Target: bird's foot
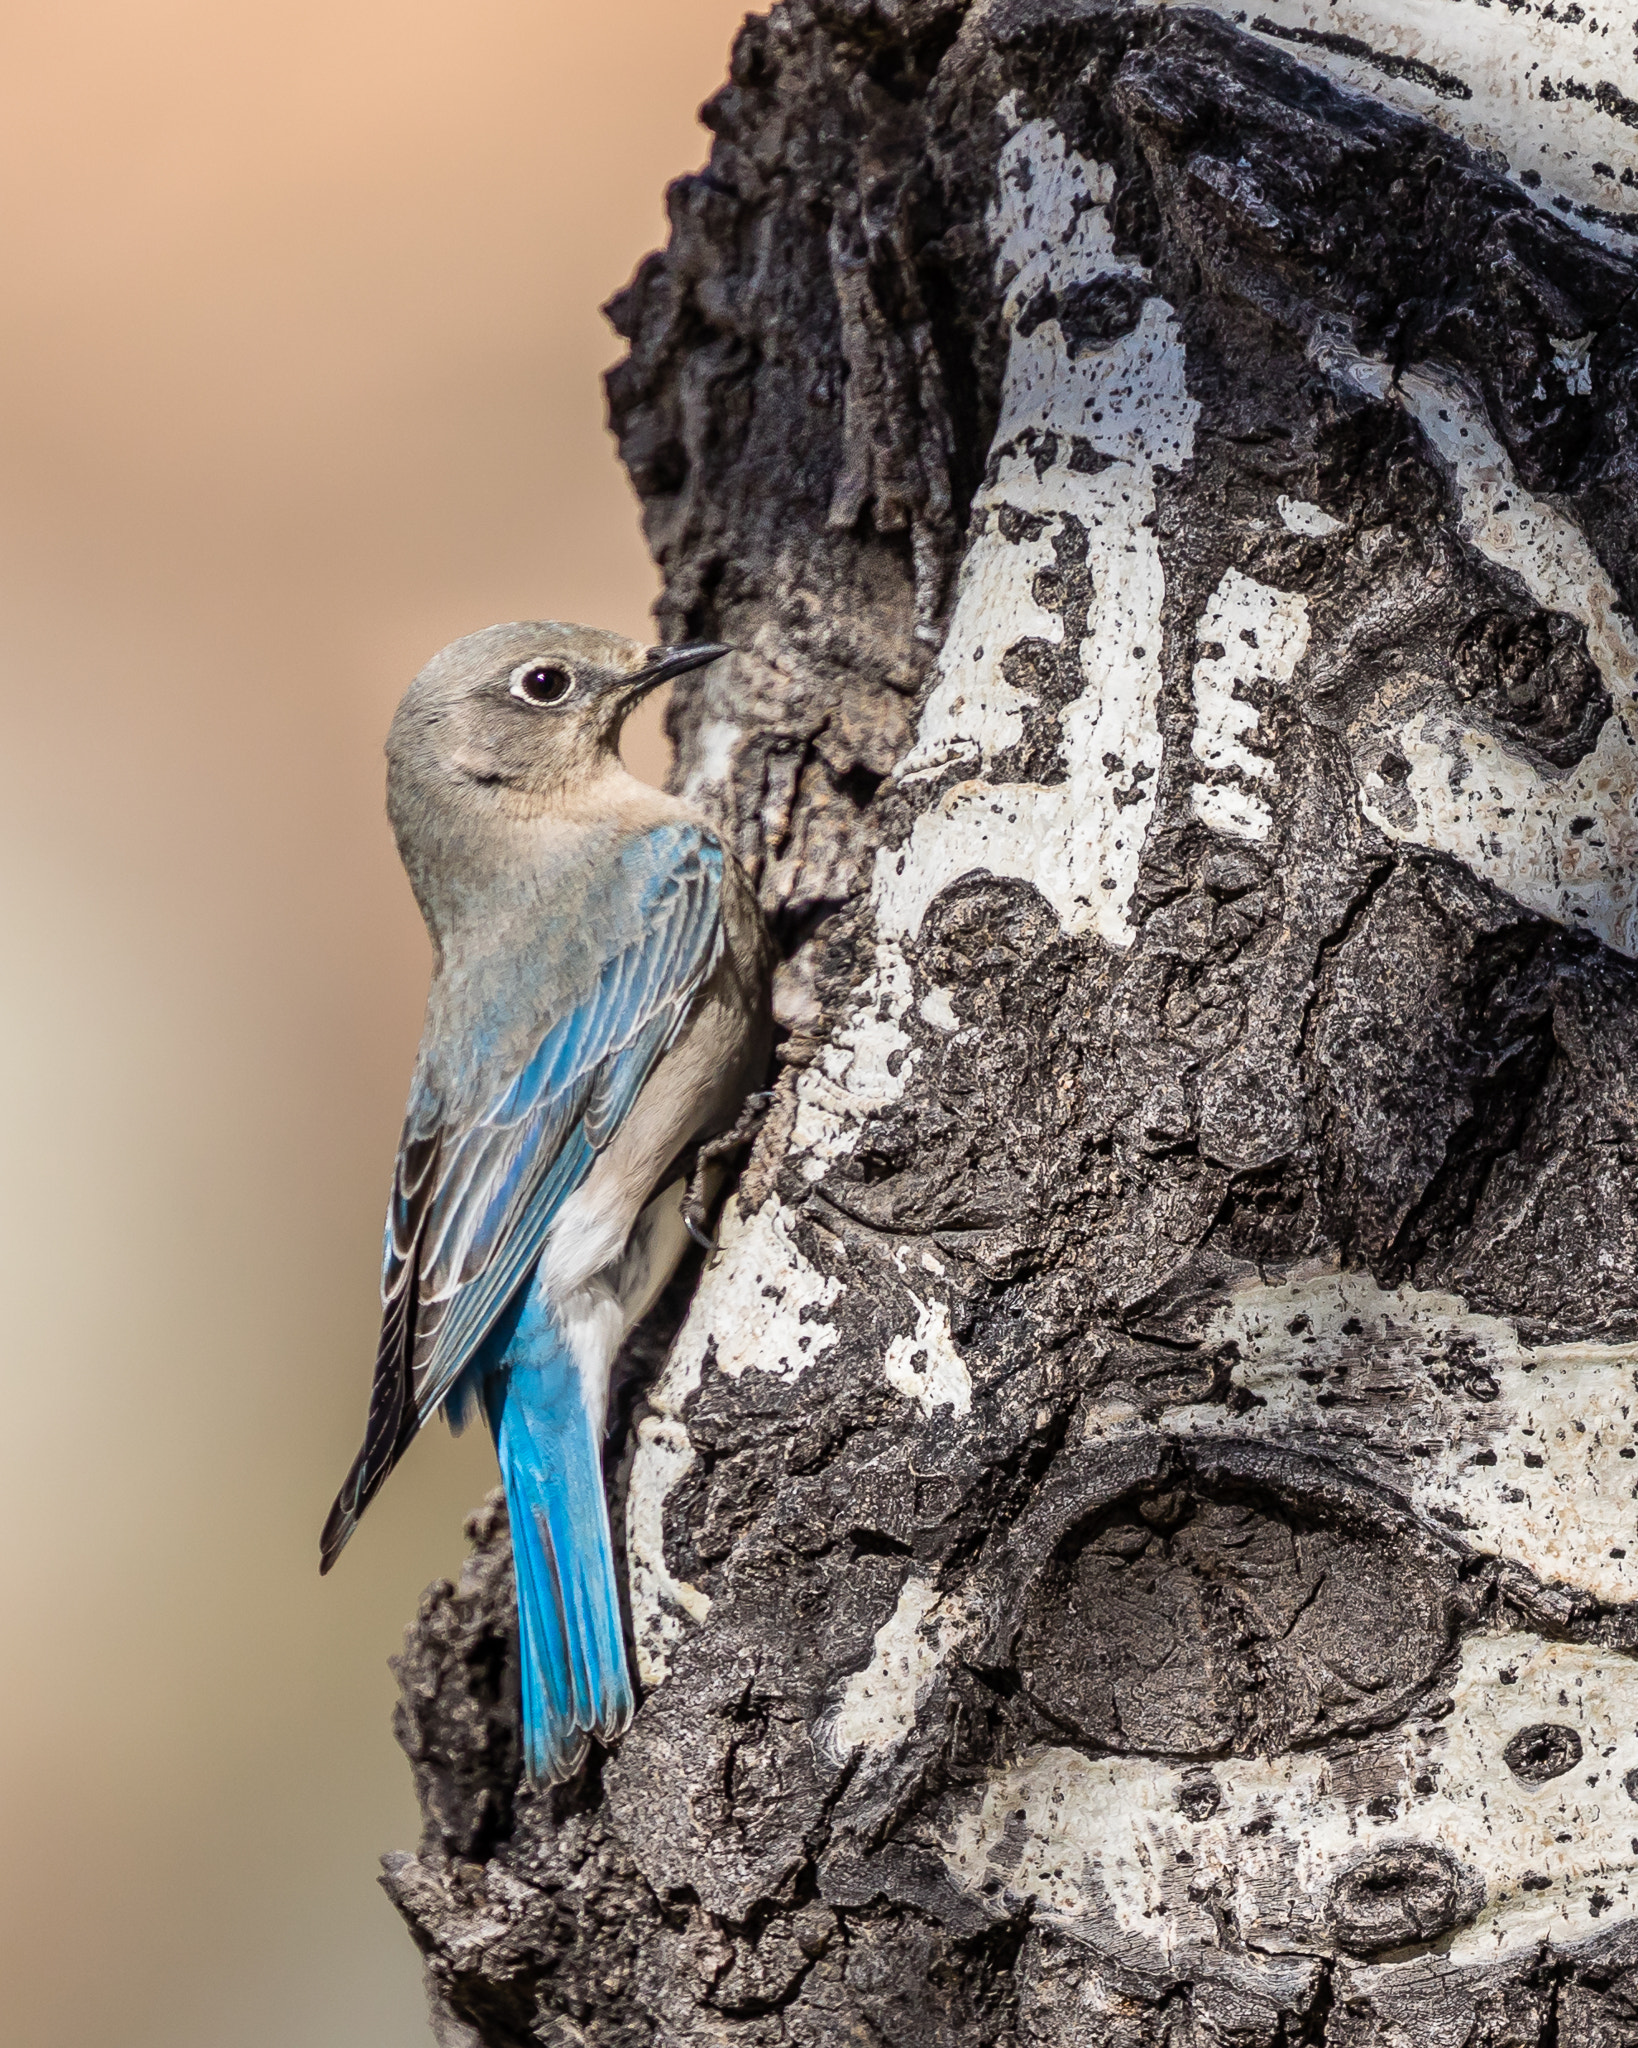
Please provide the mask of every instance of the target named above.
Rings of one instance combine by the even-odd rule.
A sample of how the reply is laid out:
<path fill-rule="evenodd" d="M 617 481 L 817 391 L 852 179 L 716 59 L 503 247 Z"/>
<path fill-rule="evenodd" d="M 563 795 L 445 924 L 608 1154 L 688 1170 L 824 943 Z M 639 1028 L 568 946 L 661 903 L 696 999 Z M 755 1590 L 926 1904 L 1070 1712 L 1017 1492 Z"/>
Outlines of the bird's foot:
<path fill-rule="evenodd" d="M 696 1151 L 694 1167 L 685 1196 L 682 1211 L 683 1221 L 691 1237 L 707 1252 L 714 1252 L 720 1247 L 705 1227 L 710 1207 L 708 1185 L 712 1166 L 742 1150 L 755 1140 L 774 1098 L 774 1090 L 762 1090 L 747 1098 L 733 1126 L 726 1132 L 701 1144 Z"/>

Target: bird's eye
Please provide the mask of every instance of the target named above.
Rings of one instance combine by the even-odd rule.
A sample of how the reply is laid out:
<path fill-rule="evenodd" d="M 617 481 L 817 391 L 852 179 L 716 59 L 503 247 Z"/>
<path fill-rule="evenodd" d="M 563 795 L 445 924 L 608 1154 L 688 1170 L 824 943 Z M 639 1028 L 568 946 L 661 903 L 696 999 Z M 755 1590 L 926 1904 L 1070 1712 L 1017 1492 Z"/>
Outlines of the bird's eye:
<path fill-rule="evenodd" d="M 567 669 L 553 664 L 525 663 L 513 671 L 510 683 L 510 694 L 529 704 L 543 707 L 561 704 L 571 696 L 575 687 L 575 679 Z"/>

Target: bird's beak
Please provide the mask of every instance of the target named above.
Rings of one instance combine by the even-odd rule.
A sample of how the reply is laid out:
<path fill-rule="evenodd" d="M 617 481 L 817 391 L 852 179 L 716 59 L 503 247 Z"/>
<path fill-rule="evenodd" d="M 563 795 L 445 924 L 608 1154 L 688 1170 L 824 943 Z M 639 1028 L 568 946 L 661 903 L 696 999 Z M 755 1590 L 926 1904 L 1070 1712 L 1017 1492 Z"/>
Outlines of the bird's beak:
<path fill-rule="evenodd" d="M 694 643 L 663 650 L 624 684 L 623 691 L 629 701 L 634 702 L 660 684 L 719 658 L 731 651 L 726 645 L 715 643 Z"/>

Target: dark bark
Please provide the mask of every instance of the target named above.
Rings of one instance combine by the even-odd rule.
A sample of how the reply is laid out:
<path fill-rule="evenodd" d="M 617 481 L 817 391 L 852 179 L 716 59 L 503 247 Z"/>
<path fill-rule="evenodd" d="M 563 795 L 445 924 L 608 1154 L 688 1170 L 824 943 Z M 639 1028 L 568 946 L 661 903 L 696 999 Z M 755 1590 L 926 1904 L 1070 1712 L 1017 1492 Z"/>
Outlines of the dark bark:
<path fill-rule="evenodd" d="M 1480 545 L 1436 412 L 1489 424 L 1528 516 L 1585 536 L 1623 605 L 1638 579 L 1638 272 L 1552 220 L 1451 137 L 1353 94 L 1215 18 L 1048 0 L 789 0 L 739 37 L 708 170 L 671 190 L 672 240 L 610 309 L 631 353 L 609 379 L 613 418 L 665 579 L 666 627 L 744 650 L 678 691 L 679 776 L 722 817 L 785 949 L 780 1092 L 737 1194 L 741 1230 L 776 1215 L 791 1262 L 695 1306 L 696 1371 L 651 1388 L 698 1271 L 638 1345 L 620 1443 L 648 1416 L 676 1455 L 658 1499 L 665 1571 L 710 1601 L 636 1617 L 653 1683 L 629 1737 L 568 1790 L 519 1790 L 505 1514 L 485 1508 L 462 1587 L 429 1592 L 399 1671 L 426 1836 L 385 1880 L 427 1956 L 438 2023 L 451 2041 L 1048 2044 L 1613 2044 L 1638 2041 L 1638 1930 L 1628 1918 L 1638 1756 L 1625 1533 L 1638 1553 L 1621 1395 L 1635 1388 L 1638 1008 L 1616 754 L 1606 811 L 1555 822 L 1552 806 L 1627 710 L 1601 625 L 1544 598 L 1511 527 Z M 1146 461 L 1154 508 L 1129 530 L 1164 571 L 1151 749 L 1074 754 L 1089 691 L 1082 626 L 1125 573 L 1072 495 L 1120 482 L 1109 426 L 1004 429 L 1009 353 L 1054 322 L 1061 364 L 1116 362 L 1161 300 L 1187 366 L 1191 446 Z M 1014 719 L 901 779 L 969 552 L 985 534 L 1039 563 L 1027 600 L 1064 630 L 1020 630 L 1003 667 Z M 960 810 L 964 777 L 1009 803 L 1081 805 L 1119 904 L 975 859 L 891 927 L 882 892 Z M 1077 159 L 1107 165 L 1112 259 L 1053 270 L 1009 310 L 993 220 L 1028 175 L 1008 140 L 1026 122 Z M 1492 745 L 1540 869 L 1451 845 L 1402 734 Z M 1056 511 L 1030 510 L 1027 477 L 1054 480 Z"/>

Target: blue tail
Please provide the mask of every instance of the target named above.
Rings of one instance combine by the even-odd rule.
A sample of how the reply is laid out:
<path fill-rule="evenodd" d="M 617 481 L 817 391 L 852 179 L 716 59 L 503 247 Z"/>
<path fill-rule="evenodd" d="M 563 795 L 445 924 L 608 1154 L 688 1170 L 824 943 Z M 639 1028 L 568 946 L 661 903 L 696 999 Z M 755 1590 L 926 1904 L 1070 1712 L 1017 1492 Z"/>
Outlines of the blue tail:
<path fill-rule="evenodd" d="M 517 1315 L 505 1318 L 504 1351 L 482 1376 L 483 1399 L 498 1455 L 511 1525 L 519 1625 L 525 1763 L 531 1778 L 563 1783 L 579 1769 L 593 1736 L 608 1740 L 628 1727 L 635 1705 L 625 1653 L 603 1477 L 600 1435 L 583 1399 L 581 1378 L 539 1289 L 530 1288 Z"/>

